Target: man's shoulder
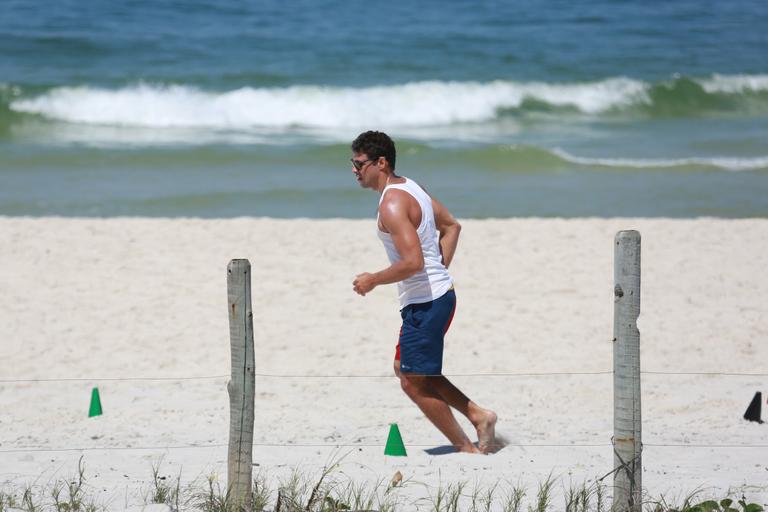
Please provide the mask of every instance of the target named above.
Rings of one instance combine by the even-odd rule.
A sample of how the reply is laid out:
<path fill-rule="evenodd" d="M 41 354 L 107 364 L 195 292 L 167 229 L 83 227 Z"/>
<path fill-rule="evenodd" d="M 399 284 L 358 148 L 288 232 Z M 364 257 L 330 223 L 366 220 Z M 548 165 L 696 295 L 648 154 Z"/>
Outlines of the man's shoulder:
<path fill-rule="evenodd" d="M 398 188 L 391 188 L 385 191 L 379 206 L 379 212 L 383 212 L 385 210 L 397 210 L 402 208 L 407 209 L 413 205 L 418 203 L 417 199 L 408 191 Z"/>
<path fill-rule="evenodd" d="M 379 215 L 387 217 L 398 217 L 406 215 L 411 206 L 417 200 L 408 192 L 401 189 L 392 188 L 385 191 L 385 192 L 379 205 Z"/>

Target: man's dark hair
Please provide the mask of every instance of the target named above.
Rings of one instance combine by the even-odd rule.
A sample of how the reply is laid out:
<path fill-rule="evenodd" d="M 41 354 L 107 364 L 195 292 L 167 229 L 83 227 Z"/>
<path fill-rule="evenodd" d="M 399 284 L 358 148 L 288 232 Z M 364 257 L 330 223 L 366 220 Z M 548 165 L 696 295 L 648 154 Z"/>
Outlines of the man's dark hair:
<path fill-rule="evenodd" d="M 396 151 L 394 142 L 386 133 L 377 131 L 366 131 L 358 136 L 352 143 L 351 148 L 354 153 L 366 154 L 369 159 L 377 159 L 383 156 L 387 161 L 392 170 L 395 170 L 396 156 Z"/>

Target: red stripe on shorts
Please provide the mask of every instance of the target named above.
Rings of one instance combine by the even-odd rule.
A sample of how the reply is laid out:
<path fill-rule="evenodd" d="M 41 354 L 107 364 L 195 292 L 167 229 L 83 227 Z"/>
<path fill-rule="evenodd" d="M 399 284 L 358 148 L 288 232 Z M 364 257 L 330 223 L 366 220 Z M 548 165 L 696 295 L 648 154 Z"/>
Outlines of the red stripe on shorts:
<path fill-rule="evenodd" d="M 398 342 L 396 346 L 395 362 L 396 361 L 400 361 L 400 345 L 399 340 L 402 335 L 402 325 L 398 337 Z"/>
<path fill-rule="evenodd" d="M 455 304 L 450 316 L 450 317 L 444 330 L 444 334 L 447 333 L 448 329 L 449 329 L 455 314 L 456 310 L 456 304 Z"/>

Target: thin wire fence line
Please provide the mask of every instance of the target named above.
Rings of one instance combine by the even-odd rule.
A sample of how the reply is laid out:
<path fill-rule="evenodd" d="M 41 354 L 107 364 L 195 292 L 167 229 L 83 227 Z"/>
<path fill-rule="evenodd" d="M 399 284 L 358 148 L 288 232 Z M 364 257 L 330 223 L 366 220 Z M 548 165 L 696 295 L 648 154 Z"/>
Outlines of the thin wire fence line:
<path fill-rule="evenodd" d="M 212 380 L 229 378 L 231 375 L 210 375 L 206 376 L 174 377 L 128 377 L 62 378 L 14 379 L 0 379 L 0 384 L 48 382 L 101 382 L 110 381 L 114 382 L 125 381 L 179 381 Z M 613 375 L 613 370 L 603 371 L 574 371 L 552 372 L 500 372 L 478 373 L 461 373 L 425 375 L 429 377 L 443 376 L 448 377 L 531 377 Z M 395 377 L 394 374 L 384 375 L 344 374 L 292 374 L 254 373 L 255 377 L 265 378 L 314 379 L 320 378 L 331 379 L 349 378 L 354 379 L 387 379 Z M 651 375 L 690 376 L 720 376 L 743 377 L 768 377 L 768 373 L 734 372 L 690 372 L 668 371 L 641 371 L 640 374 Z"/>
<path fill-rule="evenodd" d="M 173 381 L 196 380 L 208 380 L 229 378 L 231 375 L 213 375 L 211 376 L 174 377 L 131 377 L 83 378 L 50 378 L 28 379 L 0 379 L 0 383 L 68 382 L 129 381 Z M 612 371 L 590 371 L 586 372 L 535 372 L 513 373 L 466 373 L 446 374 L 424 375 L 428 377 L 444 376 L 450 377 L 530 377 L 569 375 L 603 375 L 612 374 Z M 286 374 L 264 373 L 254 373 L 254 377 L 269 378 L 288 378 L 292 379 L 305 378 L 309 379 L 318 378 L 327 378 L 332 379 L 337 378 L 386 379 L 395 378 L 394 374 L 383 375 L 379 374 L 374 375 L 358 374 Z"/>
<path fill-rule="evenodd" d="M 49 448 L 36 446 L 7 449 L 0 449 L 0 453 L 56 452 L 109 451 L 133 451 L 184 449 L 201 449 L 220 448 L 228 446 L 227 444 L 212 444 L 198 445 L 143 446 L 129 447 L 88 447 L 66 448 Z M 346 448 L 383 447 L 385 443 L 253 443 L 254 447 L 288 448 L 292 447 L 309 448 L 328 448 L 341 447 Z M 644 443 L 644 447 L 685 448 L 709 448 L 726 449 L 749 448 L 768 448 L 768 444 L 711 444 L 689 443 Z M 538 448 L 591 448 L 610 447 L 612 443 L 508 443 L 502 447 Z M 442 448 L 433 444 L 408 443 L 407 446 L 418 448 Z"/>
<path fill-rule="evenodd" d="M 219 448 L 229 446 L 225 444 L 211 444 L 209 445 L 187 445 L 165 446 L 121 447 L 92 447 L 68 448 L 23 447 L 4 450 L 0 448 L 0 453 L 52 452 L 105 451 L 112 451 L 117 450 L 124 451 L 137 450 L 141 451 L 150 450 L 183 449 L 198 449 Z M 339 447 L 361 448 L 366 447 L 384 447 L 384 443 L 253 443 L 253 447 L 266 447 L 281 448 L 298 447 L 315 448 L 326 447 L 330 448 Z M 504 447 L 554 447 L 558 448 L 569 447 L 605 447 L 611 445 L 607 443 L 581 444 L 562 444 L 508 444 Z M 426 444 L 408 443 L 408 447 L 427 448 L 440 448 L 434 444 Z"/>
<path fill-rule="evenodd" d="M 653 375 L 676 375 L 685 376 L 689 375 L 704 376 L 727 376 L 750 377 L 768 377 L 768 373 L 733 372 L 682 372 L 660 371 L 641 371 L 640 374 Z"/>
<path fill-rule="evenodd" d="M 450 377 L 541 377 L 548 376 L 611 375 L 615 372 L 611 370 L 606 370 L 602 371 L 569 371 L 547 372 L 516 372 L 506 373 L 500 372 L 478 373 L 459 373 L 424 375 L 428 377 L 437 377 L 441 376 Z M 278 374 L 256 373 L 255 376 L 269 378 L 389 378 L 394 377 L 394 374 L 386 375 L 363 375 L 359 374 L 339 375 L 284 374 Z M 665 375 L 689 375 L 712 376 L 733 376 L 756 377 L 768 377 L 768 373 L 711 372 L 685 372 L 663 371 L 641 371 L 640 374 Z"/>
<path fill-rule="evenodd" d="M 613 371 L 586 371 L 582 372 L 576 371 L 570 372 L 519 372 L 503 373 L 499 372 L 479 373 L 464 373 L 436 374 L 422 375 L 426 377 L 526 377 L 557 376 L 584 375 L 602 375 L 613 374 Z M 394 378 L 395 374 L 383 375 L 364 375 L 360 374 L 332 375 L 282 374 L 274 374 L 256 373 L 256 377 L 273 378 L 387 378 Z"/>
<path fill-rule="evenodd" d="M 299 447 L 384 447 L 385 443 L 355 443 L 351 444 L 347 443 L 282 443 L 254 443 L 253 446 L 270 447 L 290 447 L 294 446 Z M 561 443 L 557 444 L 547 443 L 523 444 L 510 443 L 501 445 L 491 445 L 498 448 L 510 447 L 555 447 L 559 448 L 568 447 L 601 447 L 610 446 L 610 443 L 593 443 L 577 444 Z M 448 445 L 437 446 L 434 444 L 406 443 L 408 447 L 427 448 L 441 448 Z"/>
<path fill-rule="evenodd" d="M 78 377 L 72 378 L 50 378 L 28 379 L 0 379 L 0 383 L 25 383 L 48 382 L 91 382 L 114 381 L 176 381 L 199 380 L 209 380 L 229 378 L 229 375 L 214 375 L 212 376 L 173 377 L 112 377 L 82 378 Z"/>
<path fill-rule="evenodd" d="M 39 452 L 71 452 L 94 451 L 137 451 L 156 450 L 185 449 L 206 448 L 204 449 L 227 447 L 227 444 L 210 444 L 208 445 L 183 445 L 161 446 L 147 446 L 125 447 L 83 447 L 61 448 L 52 448 L 32 446 L 33 447 L 23 447 L 7 449 L 0 449 L 0 453 L 16 453 Z"/>
<path fill-rule="evenodd" d="M 643 442 L 644 447 L 674 447 L 697 448 L 768 448 L 768 444 L 709 444 L 687 443 L 647 443 Z"/>

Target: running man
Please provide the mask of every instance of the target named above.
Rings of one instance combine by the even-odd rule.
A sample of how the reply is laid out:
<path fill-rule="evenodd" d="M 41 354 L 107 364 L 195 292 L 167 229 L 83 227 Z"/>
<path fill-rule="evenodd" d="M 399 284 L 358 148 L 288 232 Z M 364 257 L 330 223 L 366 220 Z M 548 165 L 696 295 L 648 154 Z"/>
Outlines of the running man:
<path fill-rule="evenodd" d="M 443 340 L 452 320 L 456 301 L 452 279 L 447 270 L 454 256 L 461 226 L 446 208 L 410 179 L 395 174 L 396 151 L 394 143 L 384 132 L 368 131 L 359 135 L 352 143 L 352 168 L 359 185 L 380 192 L 377 223 L 379 237 L 383 243 L 391 264 L 384 271 L 358 274 L 353 283 L 353 290 L 363 297 L 378 285 L 398 283 L 401 317 L 403 321 L 395 354 L 394 369 L 404 391 L 426 416 L 460 452 L 488 453 L 494 449 L 494 435 L 497 416 L 493 411 L 482 408 L 468 398 L 442 374 Z M 451 407 L 466 416 L 476 429 L 478 438 L 477 446 L 471 442 L 453 415 Z"/>

